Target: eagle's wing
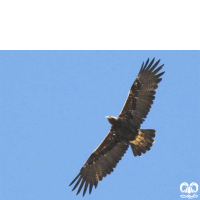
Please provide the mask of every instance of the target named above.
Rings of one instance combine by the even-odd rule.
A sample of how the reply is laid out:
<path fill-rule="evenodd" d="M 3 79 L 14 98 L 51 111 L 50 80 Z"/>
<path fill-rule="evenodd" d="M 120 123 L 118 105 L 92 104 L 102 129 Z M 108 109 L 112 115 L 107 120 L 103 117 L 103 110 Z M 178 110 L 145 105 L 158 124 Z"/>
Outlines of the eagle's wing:
<path fill-rule="evenodd" d="M 159 78 L 164 74 L 164 72 L 158 73 L 162 68 L 164 64 L 158 67 L 157 67 L 160 61 L 159 59 L 154 65 L 154 62 L 155 58 L 153 58 L 153 59 L 149 64 L 149 58 L 144 65 L 144 61 L 139 72 L 136 79 L 130 89 L 127 99 L 121 112 L 118 117 L 123 117 L 125 116 L 130 119 L 135 127 L 139 129 L 142 123 L 146 117 L 153 103 L 156 88 L 158 87 L 158 83 L 163 79 Z"/>
<path fill-rule="evenodd" d="M 89 185 L 89 194 L 91 193 L 93 186 L 97 187 L 98 183 L 98 181 L 101 181 L 106 175 L 111 173 L 116 166 L 119 161 L 125 153 L 128 148 L 128 144 L 124 142 L 118 142 L 115 138 L 115 132 L 111 129 L 109 133 L 108 133 L 106 137 L 93 153 L 90 156 L 84 165 L 81 169 L 80 172 L 70 184 L 71 186 L 76 180 L 76 183 L 73 188 L 72 191 L 80 184 L 77 194 L 79 194 L 84 185 L 83 196 L 84 196 L 87 190 L 87 189 Z"/>

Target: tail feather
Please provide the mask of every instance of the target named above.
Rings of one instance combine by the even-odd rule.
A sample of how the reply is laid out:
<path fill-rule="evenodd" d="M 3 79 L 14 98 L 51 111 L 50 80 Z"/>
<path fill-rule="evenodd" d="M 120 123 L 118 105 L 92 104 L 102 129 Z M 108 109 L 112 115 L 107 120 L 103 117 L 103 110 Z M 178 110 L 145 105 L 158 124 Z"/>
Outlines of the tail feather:
<path fill-rule="evenodd" d="M 152 146 L 154 142 L 154 139 L 151 139 L 155 137 L 155 130 L 151 129 L 138 129 L 138 135 L 135 139 L 135 140 L 130 141 L 130 143 L 134 156 L 141 156 L 141 155 L 146 153 L 146 151 L 149 151 Z"/>

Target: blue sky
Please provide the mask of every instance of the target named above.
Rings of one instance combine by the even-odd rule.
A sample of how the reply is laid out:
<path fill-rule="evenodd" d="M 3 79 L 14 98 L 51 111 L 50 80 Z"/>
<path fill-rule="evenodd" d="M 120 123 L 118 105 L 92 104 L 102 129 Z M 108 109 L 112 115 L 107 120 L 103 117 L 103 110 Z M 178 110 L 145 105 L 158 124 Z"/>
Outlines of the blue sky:
<path fill-rule="evenodd" d="M 86 199 L 152 199 L 180 199 L 180 184 L 184 182 L 200 184 L 200 92 L 200 51 L 0 51 L 0 177 L 0 200 L 29 200 L 82 199 L 82 194 L 76 196 L 76 192 L 71 192 L 72 187 L 68 186 L 92 152 L 104 138 L 111 127 L 104 116 L 108 115 L 117 116 L 121 110 L 127 96 L 130 87 L 139 71 L 142 62 L 149 58 L 161 59 L 161 64 L 165 64 L 164 69 L 165 73 L 157 91 L 155 100 L 151 110 L 141 128 L 151 128 L 156 129 L 156 136 L 154 145 L 151 150 L 141 157 L 134 158 L 130 148 L 117 166 L 112 174 L 103 179 L 93 191 L 91 195 L 86 194 Z"/>

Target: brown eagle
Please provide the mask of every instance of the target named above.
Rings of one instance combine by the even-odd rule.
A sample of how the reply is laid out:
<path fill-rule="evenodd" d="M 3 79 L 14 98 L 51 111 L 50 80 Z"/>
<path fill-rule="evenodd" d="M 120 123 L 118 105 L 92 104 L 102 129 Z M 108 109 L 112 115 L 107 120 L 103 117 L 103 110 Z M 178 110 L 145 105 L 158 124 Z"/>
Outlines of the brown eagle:
<path fill-rule="evenodd" d="M 77 193 L 78 195 L 83 187 L 83 197 L 86 192 L 89 186 L 89 194 L 91 193 L 93 186 L 96 188 L 98 184 L 106 175 L 111 173 L 130 145 L 133 152 L 134 156 L 140 156 L 150 150 L 151 146 L 153 145 L 155 134 L 155 130 L 151 129 L 140 129 L 140 127 L 149 112 L 155 98 L 155 91 L 158 87 L 158 83 L 162 80 L 161 76 L 165 73 L 164 72 L 158 73 L 162 68 L 164 64 L 158 67 L 160 60 L 154 63 L 155 57 L 149 64 L 149 59 L 147 59 L 146 63 L 143 62 L 142 66 L 136 79 L 130 89 L 127 99 L 121 112 L 118 117 L 108 116 L 106 117 L 111 124 L 111 128 L 109 132 L 105 138 L 97 148 L 95 149 L 81 169 L 79 173 L 75 178 L 70 184 L 70 187 L 74 182 L 75 184 L 72 191 L 80 184 Z"/>

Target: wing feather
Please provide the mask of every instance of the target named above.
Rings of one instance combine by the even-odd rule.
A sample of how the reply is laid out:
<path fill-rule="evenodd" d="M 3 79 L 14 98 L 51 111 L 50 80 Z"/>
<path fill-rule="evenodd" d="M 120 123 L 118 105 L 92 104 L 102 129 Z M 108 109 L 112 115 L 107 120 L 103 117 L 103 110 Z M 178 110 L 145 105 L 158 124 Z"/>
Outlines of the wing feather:
<path fill-rule="evenodd" d="M 72 191 L 75 190 L 76 186 L 77 187 L 81 180 L 81 177 L 79 177 L 79 178 L 72 190 Z M 75 182 L 76 178 L 72 181 Z M 70 185 L 73 184 L 72 182 Z M 80 175 L 81 174 L 77 175 L 80 176 Z"/>
<path fill-rule="evenodd" d="M 91 184 L 90 182 L 89 193 L 90 194 L 91 194 L 93 186 L 92 182 Z"/>
<path fill-rule="evenodd" d="M 87 182 L 86 181 L 83 193 L 83 197 L 84 196 L 87 190 L 89 183 Z"/>
<path fill-rule="evenodd" d="M 125 153 L 128 148 L 129 143 L 128 145 L 126 142 L 118 142 L 113 135 L 114 135 L 112 129 L 111 130 L 103 141 L 99 146 L 91 155 L 88 159 L 85 164 L 81 169 L 80 172 L 70 184 L 71 185 L 75 183 L 75 185 L 72 190 L 76 189 L 76 188 L 79 184 L 79 186 L 77 193 L 78 195 L 83 187 L 83 195 L 84 197 L 89 185 L 89 195 L 92 191 L 93 186 L 97 187 L 99 181 L 100 181 L 109 174 L 113 171 L 119 161 Z"/>
<path fill-rule="evenodd" d="M 79 194 L 82 188 L 85 181 L 84 178 L 83 178 L 79 188 L 77 192 L 77 196 Z"/>
<path fill-rule="evenodd" d="M 147 115 L 150 110 L 152 104 L 155 97 L 156 92 L 154 91 L 158 88 L 158 84 L 162 79 L 163 78 L 159 78 L 165 73 L 163 72 L 157 74 L 162 68 L 165 65 L 158 66 L 160 60 L 159 60 L 154 63 L 155 59 L 154 57 L 150 63 L 149 64 L 149 59 L 147 59 L 146 63 L 143 62 L 141 68 L 137 77 L 130 89 L 127 99 L 121 112 L 118 117 L 123 117 L 128 116 L 132 123 L 136 128 L 140 128 L 140 126 L 143 122 Z M 131 116 L 130 118 L 130 114 L 131 112 Z"/>

